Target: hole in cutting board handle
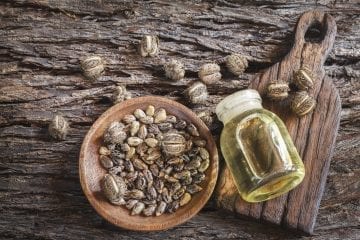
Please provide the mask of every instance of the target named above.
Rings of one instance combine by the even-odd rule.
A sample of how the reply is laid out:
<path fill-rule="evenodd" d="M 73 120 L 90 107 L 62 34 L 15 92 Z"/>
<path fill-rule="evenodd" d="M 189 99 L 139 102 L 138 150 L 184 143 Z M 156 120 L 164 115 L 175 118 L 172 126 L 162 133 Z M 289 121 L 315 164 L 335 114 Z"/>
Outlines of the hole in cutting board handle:
<path fill-rule="evenodd" d="M 304 37 L 306 42 L 315 43 L 321 43 L 324 39 L 326 31 L 326 26 L 324 26 L 318 21 L 314 21 L 309 27 L 306 32 Z"/>

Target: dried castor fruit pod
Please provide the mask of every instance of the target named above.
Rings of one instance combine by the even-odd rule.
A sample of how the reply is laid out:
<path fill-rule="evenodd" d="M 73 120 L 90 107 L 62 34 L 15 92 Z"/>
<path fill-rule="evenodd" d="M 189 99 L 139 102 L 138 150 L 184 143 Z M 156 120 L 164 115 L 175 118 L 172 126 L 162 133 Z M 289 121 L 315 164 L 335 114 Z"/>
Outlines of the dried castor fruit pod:
<path fill-rule="evenodd" d="M 85 77 L 91 80 L 95 80 L 101 76 L 104 72 L 105 68 L 104 62 L 101 57 L 97 56 L 90 56 L 80 61 L 80 65 L 82 70 Z"/>
<path fill-rule="evenodd" d="M 209 63 L 201 66 L 198 73 L 200 80 L 206 84 L 213 84 L 220 80 L 221 78 L 220 67 L 218 64 L 214 63 Z"/>
<path fill-rule="evenodd" d="M 271 83 L 267 88 L 267 96 L 271 99 L 275 101 L 279 101 L 283 100 L 288 97 L 288 93 L 290 90 L 290 89 L 287 83 Z"/>
<path fill-rule="evenodd" d="M 314 109 L 316 105 L 316 101 L 311 96 L 310 97 L 306 91 L 301 91 L 295 93 L 291 102 L 291 104 L 290 106 L 292 111 L 298 115 L 300 117 L 305 115 L 309 113 Z"/>
<path fill-rule="evenodd" d="M 313 78 L 312 77 L 311 72 L 308 68 L 304 67 L 302 67 L 297 71 L 295 72 L 293 81 L 296 86 L 301 90 L 307 90 L 311 88 L 313 88 L 314 84 Z"/>
<path fill-rule="evenodd" d="M 176 81 L 180 80 L 184 78 L 185 74 L 184 64 L 180 61 L 173 59 L 172 60 L 164 65 L 165 74 L 168 78 Z"/>
<path fill-rule="evenodd" d="M 248 63 L 247 59 L 243 56 L 239 54 L 232 54 L 226 57 L 226 65 L 229 71 L 235 75 L 239 75 L 243 73 L 246 69 L 248 67 Z"/>
<path fill-rule="evenodd" d="M 145 35 L 142 39 L 139 46 L 139 52 L 142 57 L 153 57 L 157 55 L 159 51 L 159 39 L 157 36 Z"/>
<path fill-rule="evenodd" d="M 205 103 L 208 97 L 208 93 L 206 85 L 201 82 L 196 82 L 191 85 L 191 86 L 187 88 L 186 92 L 186 96 L 189 101 L 190 102 L 194 104 L 201 104 Z"/>
<path fill-rule="evenodd" d="M 63 117 L 59 115 L 56 115 L 52 120 L 48 128 L 49 134 L 54 138 L 60 140 L 64 140 L 66 137 L 68 133 L 69 129 L 69 125 L 66 119 Z"/>

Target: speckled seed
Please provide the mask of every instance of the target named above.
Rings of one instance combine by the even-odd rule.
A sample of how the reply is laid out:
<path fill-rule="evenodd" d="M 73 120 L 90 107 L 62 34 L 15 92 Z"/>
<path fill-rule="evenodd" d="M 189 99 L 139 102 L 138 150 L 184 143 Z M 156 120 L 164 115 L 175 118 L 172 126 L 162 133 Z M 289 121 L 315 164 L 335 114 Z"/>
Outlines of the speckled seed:
<path fill-rule="evenodd" d="M 177 165 L 183 163 L 183 159 L 179 157 L 175 157 L 170 159 L 166 162 L 170 165 Z"/>
<path fill-rule="evenodd" d="M 126 154 L 125 158 L 128 160 L 130 160 L 134 155 L 136 151 L 137 150 L 133 147 L 130 147 L 128 152 Z"/>
<path fill-rule="evenodd" d="M 140 159 L 137 158 L 133 160 L 133 164 L 136 169 L 143 170 L 148 168 L 147 164 L 146 164 Z"/>
<path fill-rule="evenodd" d="M 205 172 L 208 168 L 210 164 L 210 160 L 209 159 L 205 159 L 207 160 L 204 160 L 201 164 L 198 169 L 199 172 Z"/>
<path fill-rule="evenodd" d="M 138 132 L 140 128 L 140 123 L 137 121 L 133 121 L 131 124 L 130 130 L 130 134 L 131 136 L 135 136 Z"/>
<path fill-rule="evenodd" d="M 106 169 L 112 168 L 113 167 L 113 163 L 111 159 L 112 158 L 108 158 L 110 157 L 104 155 L 100 155 L 100 161 L 102 166 Z"/>
<path fill-rule="evenodd" d="M 135 185 L 138 190 L 144 190 L 147 186 L 147 182 L 145 178 L 142 174 L 139 174 L 138 177 L 135 182 Z"/>
<path fill-rule="evenodd" d="M 121 144 L 126 139 L 127 135 L 125 131 L 123 131 L 124 127 L 125 126 L 121 123 L 117 122 L 113 122 L 107 130 L 105 134 L 104 135 L 104 141 L 110 143 L 117 144 Z"/>
<path fill-rule="evenodd" d="M 197 169 L 192 169 L 190 170 L 189 170 L 192 177 L 197 174 L 198 174 L 198 173 Z"/>
<path fill-rule="evenodd" d="M 133 172 L 134 170 L 134 169 L 133 165 L 131 161 L 128 160 L 124 162 L 124 169 L 128 172 Z"/>
<path fill-rule="evenodd" d="M 153 105 L 149 105 L 146 109 L 146 115 L 149 116 L 153 116 L 155 112 L 155 107 Z"/>
<path fill-rule="evenodd" d="M 173 194 L 172 198 L 175 200 L 177 200 L 181 198 L 184 194 L 185 192 L 185 188 L 183 187 L 181 188 Z"/>
<path fill-rule="evenodd" d="M 169 189 L 170 193 L 170 195 L 172 195 L 179 190 L 182 186 L 180 182 L 176 182 L 171 184 Z"/>
<path fill-rule="evenodd" d="M 122 120 L 125 124 L 130 124 L 134 121 L 136 121 L 136 117 L 134 115 L 130 114 L 126 115 L 125 115 Z"/>
<path fill-rule="evenodd" d="M 164 182 L 163 181 L 159 179 L 155 179 L 154 184 L 154 186 L 158 193 L 161 194 L 163 190 L 164 186 Z"/>
<path fill-rule="evenodd" d="M 180 201 L 180 206 L 183 206 L 190 202 L 191 198 L 191 195 L 190 194 L 186 192 L 181 198 Z"/>
<path fill-rule="evenodd" d="M 158 216 L 159 216 L 163 214 L 165 210 L 167 205 L 166 202 L 162 201 L 158 204 L 158 205 L 156 209 L 155 215 Z"/>
<path fill-rule="evenodd" d="M 143 191 L 136 189 L 132 189 L 134 190 L 127 191 L 125 194 L 126 197 L 132 199 L 140 199 L 145 198 L 145 195 Z"/>
<path fill-rule="evenodd" d="M 143 174 L 145 178 L 150 185 L 153 183 L 153 176 L 151 171 L 147 169 L 145 169 L 144 171 L 143 169 Z"/>
<path fill-rule="evenodd" d="M 164 132 L 165 131 L 167 131 L 173 128 L 173 124 L 172 123 L 164 122 L 163 123 L 159 123 L 158 126 L 159 129 Z"/>
<path fill-rule="evenodd" d="M 205 178 L 206 177 L 204 173 L 198 172 L 200 173 L 198 173 L 194 175 L 193 175 L 192 179 L 193 177 L 193 182 L 197 184 L 201 183 Z"/>
<path fill-rule="evenodd" d="M 144 209 L 145 208 L 145 204 L 141 202 L 137 202 L 134 206 L 132 210 L 131 215 L 137 215 L 141 213 Z"/>
<path fill-rule="evenodd" d="M 159 127 L 155 124 L 150 124 L 148 127 L 148 132 L 150 133 L 157 134 L 161 133 Z"/>
<path fill-rule="evenodd" d="M 137 179 L 139 171 L 138 173 L 138 171 L 134 171 L 129 173 L 126 175 L 126 180 L 129 182 L 133 182 Z"/>
<path fill-rule="evenodd" d="M 167 174 L 165 174 L 164 177 L 165 180 L 170 183 L 174 183 L 180 181 L 178 179 L 172 176 L 170 176 Z"/>
<path fill-rule="evenodd" d="M 186 177 L 181 181 L 183 185 L 186 185 L 184 186 L 191 184 L 192 182 L 192 178 L 193 177 L 190 176 Z"/>
<path fill-rule="evenodd" d="M 154 177 L 157 177 L 159 173 L 159 169 L 157 165 L 155 164 L 151 164 L 149 168 L 151 172 Z"/>
<path fill-rule="evenodd" d="M 111 151 L 107 148 L 103 146 L 101 146 L 99 150 L 99 154 L 102 155 L 110 155 Z"/>
<path fill-rule="evenodd" d="M 162 199 L 167 203 L 168 203 L 172 202 L 172 198 L 170 194 L 168 189 L 165 187 L 162 189 Z"/>
<path fill-rule="evenodd" d="M 155 112 L 154 119 L 154 123 L 160 123 L 165 121 L 167 116 L 165 109 L 161 108 L 159 109 Z"/>
<path fill-rule="evenodd" d="M 190 184 L 192 185 L 188 185 L 186 189 L 188 193 L 189 192 L 190 194 L 194 194 L 198 192 L 202 191 L 203 188 L 196 184 Z"/>
<path fill-rule="evenodd" d="M 189 162 L 189 163 L 185 165 L 185 169 L 188 170 L 196 169 L 200 167 L 201 163 L 202 158 L 201 160 L 201 158 L 197 156 L 198 157 L 196 157 Z"/>
<path fill-rule="evenodd" d="M 135 199 L 132 199 L 128 200 L 125 206 L 125 207 L 130 210 L 140 201 Z"/>
<path fill-rule="evenodd" d="M 151 200 L 155 200 L 157 197 L 157 193 L 156 189 L 152 186 L 148 186 L 147 191 L 147 198 Z"/>
<path fill-rule="evenodd" d="M 103 178 L 101 184 L 102 184 L 101 187 L 104 194 L 109 201 L 113 201 L 119 198 L 119 188 L 115 180 L 114 175 L 110 174 L 106 174 Z"/>
<path fill-rule="evenodd" d="M 202 159 L 207 160 L 205 159 L 209 159 L 210 156 L 208 151 L 204 148 L 200 148 L 199 151 L 199 153 Z"/>
<path fill-rule="evenodd" d="M 136 109 L 133 114 L 134 114 L 134 116 L 138 119 L 140 119 L 146 117 L 146 115 L 144 111 L 140 109 Z"/>
<path fill-rule="evenodd" d="M 138 133 L 138 137 L 142 139 L 145 139 L 148 133 L 147 129 L 145 125 L 142 125 L 139 130 Z"/>
<path fill-rule="evenodd" d="M 141 123 L 146 124 L 152 124 L 154 122 L 154 118 L 149 116 L 144 116 L 146 117 L 143 117 L 139 119 Z"/>
<path fill-rule="evenodd" d="M 156 205 L 149 205 L 148 207 L 143 210 L 143 214 L 146 216 L 152 216 L 154 213 L 156 209 Z"/>
<path fill-rule="evenodd" d="M 161 152 L 159 151 L 152 151 L 146 158 L 147 161 L 154 161 L 160 158 L 161 156 Z"/>
<path fill-rule="evenodd" d="M 178 173 L 175 173 L 173 176 L 174 178 L 182 180 L 183 179 L 187 178 L 191 176 L 190 171 L 186 170 L 183 171 Z"/>
<path fill-rule="evenodd" d="M 138 137 L 130 137 L 127 139 L 127 143 L 131 146 L 137 146 L 143 142 L 143 139 L 142 139 Z"/>
<path fill-rule="evenodd" d="M 157 146 L 158 144 L 158 140 L 154 138 L 147 138 L 146 137 L 145 142 L 149 147 L 153 148 Z"/>
<path fill-rule="evenodd" d="M 187 131 L 193 136 L 197 137 L 200 136 L 200 135 L 195 125 L 191 123 L 187 126 Z"/>
<path fill-rule="evenodd" d="M 174 202 L 170 203 L 167 209 L 167 212 L 172 213 L 173 213 L 180 207 L 179 200 L 175 200 L 177 201 L 172 201 Z"/>
<path fill-rule="evenodd" d="M 187 124 L 185 120 L 178 120 L 176 124 L 174 126 L 176 129 L 181 130 L 185 129 L 187 125 Z"/>
<path fill-rule="evenodd" d="M 181 164 L 174 165 L 174 170 L 178 172 L 182 171 L 184 168 L 185 164 L 183 163 Z"/>
<path fill-rule="evenodd" d="M 146 151 L 148 150 L 148 147 L 144 142 L 140 144 L 136 147 L 136 153 L 140 155 L 139 156 L 143 157 L 144 156 Z"/>
<path fill-rule="evenodd" d="M 128 152 L 130 150 L 130 146 L 126 143 L 123 143 L 123 145 L 122 143 L 120 147 L 123 152 Z"/>

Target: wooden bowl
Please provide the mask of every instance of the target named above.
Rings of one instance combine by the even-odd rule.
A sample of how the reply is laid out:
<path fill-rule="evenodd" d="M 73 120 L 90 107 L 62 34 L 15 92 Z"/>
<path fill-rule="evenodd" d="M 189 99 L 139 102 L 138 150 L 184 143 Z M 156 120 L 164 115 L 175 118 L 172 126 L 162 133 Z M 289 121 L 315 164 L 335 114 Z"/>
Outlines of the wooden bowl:
<path fill-rule="evenodd" d="M 216 145 L 209 130 L 203 122 L 188 108 L 174 101 L 162 97 L 148 96 L 131 99 L 118 104 L 112 107 L 102 114 L 92 126 L 85 137 L 81 148 L 79 162 L 79 172 L 81 185 L 84 192 L 90 203 L 101 216 L 113 224 L 126 229 L 141 231 L 151 231 L 167 229 L 185 222 L 198 213 L 208 200 L 213 192 L 216 182 L 218 174 L 218 154 Z M 99 157 L 98 150 L 102 143 L 102 136 L 109 125 L 114 121 L 118 121 L 122 119 L 124 115 L 131 113 L 136 109 L 139 108 L 144 110 L 150 104 L 156 108 L 163 107 L 168 113 L 192 123 L 197 127 L 201 137 L 207 140 L 207 148 L 210 154 L 210 166 L 205 172 L 206 178 L 200 185 L 204 189 L 200 192 L 194 194 L 192 200 L 186 205 L 180 208 L 174 213 L 157 216 L 147 217 L 139 215 L 131 216 L 129 210 L 122 206 L 116 206 L 109 203 L 102 193 L 100 187 L 100 182 L 106 172 L 99 162 Z"/>

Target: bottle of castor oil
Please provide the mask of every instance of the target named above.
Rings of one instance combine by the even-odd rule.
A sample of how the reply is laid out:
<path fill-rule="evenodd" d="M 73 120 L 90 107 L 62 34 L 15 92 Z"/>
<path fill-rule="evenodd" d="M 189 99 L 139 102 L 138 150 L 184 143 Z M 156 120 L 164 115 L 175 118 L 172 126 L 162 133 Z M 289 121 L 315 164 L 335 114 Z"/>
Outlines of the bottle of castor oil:
<path fill-rule="evenodd" d="M 237 92 L 227 97 L 218 104 L 216 108 L 216 113 L 219 119 L 223 122 L 224 126 L 221 136 L 220 144 L 222 153 L 231 172 L 236 186 L 241 196 L 245 201 L 252 202 L 259 202 L 268 200 L 276 197 L 289 191 L 301 183 L 305 174 L 304 166 L 288 132 L 286 126 L 278 116 L 262 107 L 260 94 L 255 90 L 248 89 Z"/>

